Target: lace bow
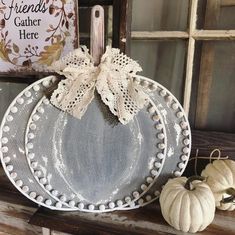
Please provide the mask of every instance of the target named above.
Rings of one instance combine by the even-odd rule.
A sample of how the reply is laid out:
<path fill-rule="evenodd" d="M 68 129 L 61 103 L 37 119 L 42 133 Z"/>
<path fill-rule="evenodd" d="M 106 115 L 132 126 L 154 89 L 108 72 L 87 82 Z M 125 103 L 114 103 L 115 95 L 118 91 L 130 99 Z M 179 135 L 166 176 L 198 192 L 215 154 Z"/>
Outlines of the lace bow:
<path fill-rule="evenodd" d="M 140 86 L 134 82 L 134 75 L 138 72 L 142 70 L 139 64 L 116 49 L 107 47 L 105 53 L 102 57 L 99 66 L 94 66 L 92 58 L 89 54 L 87 47 L 81 47 L 63 58 L 52 65 L 53 69 L 58 73 L 65 76 L 67 78 L 59 82 L 58 87 L 53 93 L 50 100 L 53 105 L 77 118 L 81 119 L 91 101 L 94 97 L 95 88 L 100 95 L 102 100 L 109 108 L 112 113 L 117 116 L 119 120 L 122 124 L 126 124 L 146 105 L 148 98 L 147 94 L 145 94 Z"/>

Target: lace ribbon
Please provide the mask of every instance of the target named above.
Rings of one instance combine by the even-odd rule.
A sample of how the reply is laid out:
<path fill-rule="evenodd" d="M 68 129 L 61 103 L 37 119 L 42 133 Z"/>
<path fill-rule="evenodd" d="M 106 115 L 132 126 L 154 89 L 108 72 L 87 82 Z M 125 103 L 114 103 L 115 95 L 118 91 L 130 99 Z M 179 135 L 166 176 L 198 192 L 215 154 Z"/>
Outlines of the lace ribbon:
<path fill-rule="evenodd" d="M 66 79 L 61 81 L 58 85 L 58 87 L 53 93 L 50 100 L 53 105 L 62 110 L 69 113 L 75 117 L 81 119 L 91 101 L 94 97 L 95 88 L 100 95 L 102 100 L 109 108 L 112 113 L 118 117 L 119 121 L 123 124 L 127 124 L 147 103 L 148 95 L 144 93 L 140 85 L 134 83 L 134 75 L 138 72 L 142 70 L 139 64 L 116 49 L 107 47 L 105 53 L 102 57 L 99 66 L 95 67 L 92 58 L 89 54 L 87 47 L 82 47 L 77 49 L 53 64 L 52 67 L 56 72 L 66 77 Z"/>

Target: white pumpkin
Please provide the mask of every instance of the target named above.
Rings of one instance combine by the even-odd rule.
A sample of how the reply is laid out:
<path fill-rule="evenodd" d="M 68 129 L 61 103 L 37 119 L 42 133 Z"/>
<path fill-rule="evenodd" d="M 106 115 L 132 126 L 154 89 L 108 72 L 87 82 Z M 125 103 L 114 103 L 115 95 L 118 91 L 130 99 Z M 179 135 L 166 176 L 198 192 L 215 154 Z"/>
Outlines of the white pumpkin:
<path fill-rule="evenodd" d="M 214 195 L 216 203 L 216 207 L 219 209 L 223 210 L 227 210 L 231 211 L 235 209 L 235 161 L 231 160 L 216 160 L 212 163 L 208 164 L 201 174 L 202 176 L 206 177 L 206 181 L 207 183 L 210 187 Z"/>
<path fill-rule="evenodd" d="M 202 182 L 200 177 L 194 176 L 187 179 L 186 177 L 182 177 L 170 179 L 164 187 L 161 193 L 160 198 L 160 203 L 162 214 L 166 221 L 172 226 L 178 230 L 185 232 L 189 232 L 193 233 L 204 230 L 209 224 L 213 221 L 215 213 L 215 202 L 213 194 L 210 188 L 206 183 Z"/>

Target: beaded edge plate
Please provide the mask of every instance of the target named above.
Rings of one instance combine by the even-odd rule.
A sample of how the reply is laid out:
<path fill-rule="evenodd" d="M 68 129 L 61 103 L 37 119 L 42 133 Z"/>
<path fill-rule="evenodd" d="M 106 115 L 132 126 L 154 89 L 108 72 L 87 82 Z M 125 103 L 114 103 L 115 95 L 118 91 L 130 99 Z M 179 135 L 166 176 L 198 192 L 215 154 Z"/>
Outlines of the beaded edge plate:
<path fill-rule="evenodd" d="M 147 78 L 140 76 L 136 76 L 136 82 L 140 82 L 142 86 L 147 87 L 152 91 L 155 90 L 155 91 L 160 93 L 160 96 L 167 100 L 170 104 L 171 102 L 171 106 L 168 105 L 170 109 L 174 112 L 175 112 L 177 118 L 181 120 L 180 125 L 183 130 L 182 129 L 183 135 L 181 136 L 188 136 L 188 138 L 187 138 L 190 142 L 189 144 L 185 144 L 186 147 L 182 149 L 182 156 L 177 156 L 180 157 L 180 161 L 178 162 L 176 167 L 172 167 L 171 169 L 168 169 L 168 171 L 171 171 L 170 176 L 180 176 L 183 172 L 187 164 L 191 146 L 191 136 L 190 129 L 187 118 L 186 117 L 180 104 L 179 103 L 171 93 L 165 88 L 159 84 Z M 128 205 L 128 207 L 135 208 L 145 205 L 157 199 L 159 194 L 159 192 L 155 187 L 152 187 L 151 191 L 157 190 L 155 192 L 140 199 L 135 203 L 132 202 L 132 203 Z M 156 95 L 154 94 L 153 93 L 153 98 L 156 103 L 158 103 L 158 102 L 154 96 Z M 1 127 L 1 136 L 3 129 L 3 124 Z M 168 168 L 165 163 L 163 169 Z M 2 163 L 3 161 L 3 166 L 5 165 L 1 156 Z M 45 79 L 43 79 L 37 82 L 37 83 L 41 83 L 39 82 Z M 47 205 L 41 204 L 43 205 L 47 207 L 49 206 Z M 31 87 L 35 85 L 36 83 L 34 83 Z M 8 170 L 4 168 L 7 173 Z M 151 181 L 150 177 L 149 179 L 149 183 Z M 173 164 L 167 164 L 168 166 Z M 57 208 L 53 208 L 49 207 L 49 208 L 53 209 Z M 9 111 L 11 106 L 10 106 L 8 110 Z M 154 186 L 157 184 L 155 182 Z M 159 105 L 156 106 L 159 108 Z M 6 114 L 4 118 L 6 118 Z M 122 209 L 126 209 L 128 208 L 124 208 Z M 24 192 L 21 193 L 25 194 Z M 37 202 L 38 204 L 38 201 L 34 201 Z M 163 115 L 165 115 L 164 112 Z M 18 97 L 21 95 L 17 96 Z M 1 138 L 2 139 L 5 137 Z"/>
<path fill-rule="evenodd" d="M 176 177 L 180 177 L 183 173 L 187 165 L 190 156 L 191 146 L 191 132 L 189 123 L 186 115 L 181 105 L 171 92 L 164 87 L 158 83 L 148 78 L 141 76 L 136 76 L 134 81 L 145 87 L 149 87 L 149 91 L 154 91 L 151 93 L 151 97 L 157 108 L 159 112 L 164 118 L 164 124 L 171 123 L 175 125 L 168 125 L 168 128 L 166 128 L 167 142 L 167 154 L 163 168 L 159 177 L 158 176 L 159 181 L 156 181 L 149 191 L 137 201 L 133 205 L 129 205 L 129 208 L 124 208 L 121 210 L 131 209 L 135 209 L 146 205 L 158 199 L 159 197 L 162 186 L 166 183 L 169 178 Z"/>
<path fill-rule="evenodd" d="M 169 138 L 170 142 L 168 145 L 168 155 L 172 155 L 172 146 L 176 145 L 179 151 L 174 158 L 178 158 L 176 164 L 172 164 L 172 160 L 170 157 L 165 160 L 171 162 L 171 164 L 165 164 L 163 167 L 164 172 L 167 171 L 164 177 L 160 175 L 160 179 L 167 181 L 169 177 L 180 176 L 183 172 L 187 164 L 189 157 L 191 146 L 191 133 L 189 124 L 186 116 L 181 106 L 175 97 L 164 87 L 148 78 L 140 76 L 136 76 L 136 82 L 140 83 L 143 87 L 149 87 L 149 91 L 156 91 L 152 94 L 152 98 L 157 106 L 160 112 L 164 117 L 165 121 L 170 122 L 175 115 L 175 125 L 170 128 L 171 129 L 167 128 L 168 136 L 175 132 L 176 139 Z M 146 205 L 156 200 L 159 196 L 161 188 L 161 185 L 159 185 L 159 181 L 156 181 L 149 191 L 142 196 L 138 201 L 129 201 L 127 206 L 119 209 L 133 209 L 142 206 Z M 153 180 L 150 176 L 147 182 L 152 182 Z M 156 93 L 159 93 L 161 98 L 159 99 Z M 138 196 L 138 191 L 133 196 Z M 176 140 L 178 137 L 178 144 Z M 167 114 L 170 113 L 170 115 Z"/>
<path fill-rule="evenodd" d="M 74 197 L 73 199 L 67 202 L 67 200 L 73 192 L 72 189 L 68 191 L 69 185 L 64 185 L 68 182 L 56 172 L 58 171 L 53 172 L 53 164 L 49 168 L 52 172 L 44 171 L 44 172 L 39 169 L 45 169 L 45 154 L 40 151 L 39 150 L 40 154 L 35 153 L 34 150 L 35 143 L 34 137 L 38 136 L 37 131 L 38 126 L 45 126 L 43 121 L 51 120 L 55 117 L 58 118 L 58 113 L 53 113 L 56 111 L 64 114 L 63 112 L 59 111 L 49 104 L 49 100 L 44 97 L 38 103 L 35 107 L 32 113 L 28 123 L 25 138 L 25 144 L 26 154 L 31 171 L 38 182 L 51 196 L 60 201 L 66 205 L 71 206 L 78 209 L 78 210 L 94 212 L 115 210 L 126 206 L 131 204 L 147 192 L 151 187 L 157 179 L 160 173 L 163 166 L 166 152 L 166 147 L 165 128 L 163 124 L 162 125 L 163 120 L 157 115 L 157 111 L 155 105 L 150 101 L 149 107 L 145 109 L 147 109 L 150 114 L 153 124 L 153 128 L 156 124 L 159 128 L 154 131 L 155 137 L 159 139 L 154 148 L 159 149 L 158 154 L 159 158 L 155 157 L 155 163 L 150 171 L 150 177 L 146 177 L 145 183 L 141 184 L 138 191 L 134 191 L 132 197 L 132 194 L 128 196 L 126 195 L 122 198 L 111 201 L 105 204 L 96 205 L 92 204 L 86 203 L 79 198 Z M 44 185 L 47 184 L 47 180 L 51 175 L 55 176 L 56 182 L 52 183 L 52 178 L 50 177 L 50 183 L 53 189 L 54 190 L 50 191 L 46 190 Z M 45 110 L 49 109 L 54 109 L 52 113 L 53 117 L 47 117 L 43 120 L 43 114 Z M 31 159 L 32 154 L 34 156 L 41 155 L 36 161 Z M 154 179 L 150 183 L 148 178 Z M 59 188 L 54 185 L 60 185 Z M 155 118 L 156 120 L 156 115 L 158 117 L 156 122 Z"/>
<path fill-rule="evenodd" d="M 55 209 L 70 210 L 66 208 L 60 208 L 65 203 L 61 203 L 61 199 L 60 202 L 56 202 L 55 207 L 51 206 L 52 202 L 52 200 L 44 200 L 45 196 L 40 195 L 40 193 L 32 192 L 28 186 L 24 184 L 25 183 L 21 180 L 19 178 L 19 174 L 16 181 L 11 178 L 14 178 L 12 174 L 11 175 L 7 174 L 12 182 L 24 195 L 41 205 L 48 207 L 52 209 Z M 16 103 L 21 99 L 21 96 L 25 96 L 29 98 L 31 101 L 31 93 L 33 93 L 40 90 L 40 82 L 42 83 L 44 87 L 46 87 L 50 86 L 50 81 L 51 83 L 50 78 L 53 78 L 52 81 L 55 77 L 49 77 L 41 80 L 35 83 L 28 87 L 18 95 L 9 107 L 5 115 L 3 120 L 2 127 L 3 127 L 6 120 L 4 119 L 9 119 L 9 115 L 8 115 L 11 111 L 11 114 L 16 114 L 17 112 L 17 117 L 19 116 L 19 112 L 18 111 L 14 109 L 16 108 L 18 109 L 15 104 Z M 9 166 L 10 162 L 4 169 L 5 169 L 6 173 L 8 172 L 8 173 L 12 171 L 12 169 L 10 169 L 11 165 Z M 52 189 L 51 185 L 47 184 L 44 185 L 44 186 L 46 190 L 50 190 Z M 6 146 L 1 146 L 3 151 L 4 153 L 6 149 Z M 147 190 L 151 185 L 149 185 L 150 186 L 143 189 Z M 3 137 L 3 143 L 5 139 L 7 137 Z M 160 170 L 158 172 L 153 174 L 157 175 Z M 32 91 L 31 92 L 28 90 L 32 89 Z M 21 126 L 23 126 L 21 120 Z M 31 154 L 30 158 L 33 158 Z M 27 190 L 25 192 L 25 190 L 27 186 Z M 86 211 L 91 211 L 89 210 L 83 210 Z M 28 113 L 24 111 L 23 113 Z M 69 203 L 71 207 L 71 205 L 69 202 L 68 205 Z"/>
<path fill-rule="evenodd" d="M 41 84 L 43 80 L 46 81 L 55 79 L 54 75 L 38 81 L 27 87 L 14 99 L 6 111 L 1 124 L 0 129 L 0 157 L 4 171 L 13 185 L 25 196 L 29 199 L 38 204 L 51 209 L 57 210 L 63 206 L 63 210 L 74 210 L 63 205 L 59 201 L 54 199 L 43 190 L 34 179 L 29 168 L 24 166 L 28 165 L 27 164 L 25 155 L 24 144 L 24 134 L 27 121 L 30 115 L 30 110 L 32 111 L 34 107 L 37 102 L 39 97 L 43 96 L 43 90 L 46 88 Z M 15 125 L 14 122 L 16 120 L 20 120 L 19 125 Z M 47 189 L 51 189 L 51 185 L 46 184 Z"/>

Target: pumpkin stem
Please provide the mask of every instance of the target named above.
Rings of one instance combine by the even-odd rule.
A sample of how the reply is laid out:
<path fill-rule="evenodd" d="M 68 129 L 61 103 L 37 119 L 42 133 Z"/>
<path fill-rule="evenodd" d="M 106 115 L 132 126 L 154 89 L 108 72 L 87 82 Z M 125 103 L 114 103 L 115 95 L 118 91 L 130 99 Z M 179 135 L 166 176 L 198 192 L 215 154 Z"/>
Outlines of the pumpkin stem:
<path fill-rule="evenodd" d="M 192 184 L 191 183 L 196 180 L 202 181 L 206 179 L 205 178 L 201 176 L 192 176 L 188 178 L 186 182 L 184 187 L 186 187 L 184 188 L 190 191 L 194 190 L 194 188 L 192 188 Z"/>
<path fill-rule="evenodd" d="M 225 198 L 224 197 L 221 201 L 221 203 L 227 204 L 225 203 L 233 203 L 235 200 L 235 189 L 233 188 L 229 188 L 226 190 L 226 194 L 231 195 L 229 197 Z"/>

